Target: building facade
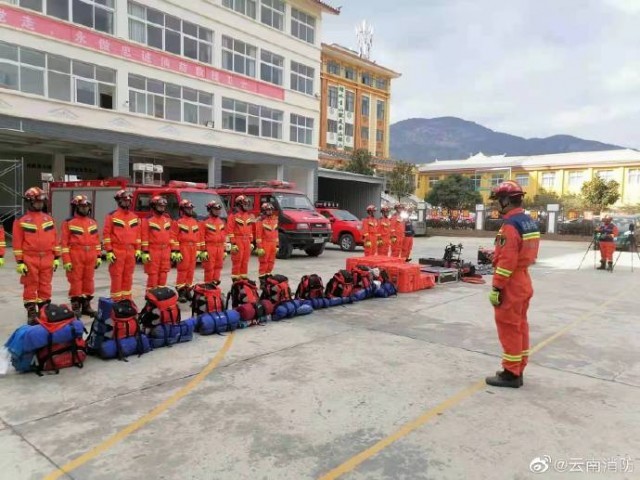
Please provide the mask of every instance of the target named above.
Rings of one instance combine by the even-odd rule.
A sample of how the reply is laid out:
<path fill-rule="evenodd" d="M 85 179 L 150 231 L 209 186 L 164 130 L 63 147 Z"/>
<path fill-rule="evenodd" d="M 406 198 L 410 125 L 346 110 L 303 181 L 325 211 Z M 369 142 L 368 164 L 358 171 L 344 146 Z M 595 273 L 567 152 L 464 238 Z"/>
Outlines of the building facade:
<path fill-rule="evenodd" d="M 553 192 L 560 196 L 580 193 L 582 185 L 597 176 L 607 180 L 616 180 L 620 186 L 620 199 L 616 205 L 621 206 L 632 206 L 640 204 L 640 152 L 626 149 L 608 151 L 582 152 L 529 156 L 486 156 L 480 153 L 465 160 L 438 161 L 420 166 L 417 194 L 419 198 L 424 198 L 436 183 L 451 174 L 461 174 L 472 179 L 477 189 L 482 195 L 486 203 L 492 187 L 507 179 L 517 180 L 523 187 L 530 199 L 542 191 Z"/>
<path fill-rule="evenodd" d="M 313 198 L 316 194 L 320 127 L 321 16 L 340 12 L 321 0 L 0 0 L 0 158 L 25 160 L 25 184 L 39 183 L 41 172 L 51 172 L 57 180 L 71 174 L 86 179 L 131 175 L 132 162 L 160 163 L 170 179 L 205 181 L 211 185 L 226 182 L 274 178 L 294 181 Z"/>
<path fill-rule="evenodd" d="M 367 149 L 374 157 L 376 169 L 384 172 L 393 168 L 393 162 L 389 158 L 389 136 L 391 89 L 391 81 L 401 75 L 360 56 L 356 52 L 335 44 L 322 44 L 321 96 L 319 142 L 321 164 L 328 166 L 336 166 L 348 160 L 352 151 L 358 149 Z"/>

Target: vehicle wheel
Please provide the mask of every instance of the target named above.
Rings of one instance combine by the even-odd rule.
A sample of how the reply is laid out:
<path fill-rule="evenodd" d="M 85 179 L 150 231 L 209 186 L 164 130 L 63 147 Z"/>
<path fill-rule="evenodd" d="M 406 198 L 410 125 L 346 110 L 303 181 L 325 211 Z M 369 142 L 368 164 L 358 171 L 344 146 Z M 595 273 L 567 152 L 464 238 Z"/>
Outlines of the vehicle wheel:
<path fill-rule="evenodd" d="M 293 249 L 290 243 L 286 240 L 282 238 L 281 237 L 278 251 L 276 254 L 276 258 L 279 259 L 287 259 L 291 257 Z"/>
<path fill-rule="evenodd" d="M 339 238 L 338 243 L 340 247 L 343 251 L 351 251 L 355 250 L 356 244 L 353 235 L 352 235 L 348 233 L 343 233 Z"/>
<path fill-rule="evenodd" d="M 305 251 L 309 257 L 317 257 L 323 253 L 325 248 L 325 243 L 321 244 L 315 244 L 312 246 L 306 248 Z"/>

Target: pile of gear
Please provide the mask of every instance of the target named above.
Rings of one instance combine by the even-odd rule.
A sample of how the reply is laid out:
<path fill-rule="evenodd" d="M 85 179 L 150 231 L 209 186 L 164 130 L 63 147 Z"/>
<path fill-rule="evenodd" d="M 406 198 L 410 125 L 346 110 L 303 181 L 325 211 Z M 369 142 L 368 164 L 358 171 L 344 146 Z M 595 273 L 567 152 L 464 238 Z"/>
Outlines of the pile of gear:
<path fill-rule="evenodd" d="M 463 247 L 462 243 L 456 244 L 450 243 L 445 246 L 443 258 L 419 258 L 419 264 L 428 266 L 421 270 L 433 274 L 438 277 L 442 276 L 471 283 L 485 283 L 482 279 L 482 275 L 489 275 L 493 273 L 493 269 L 491 265 L 491 257 L 494 253 L 480 247 L 478 251 L 478 267 L 470 262 L 466 262 L 461 258 Z M 438 278 L 439 283 L 443 283 L 442 279 Z"/>

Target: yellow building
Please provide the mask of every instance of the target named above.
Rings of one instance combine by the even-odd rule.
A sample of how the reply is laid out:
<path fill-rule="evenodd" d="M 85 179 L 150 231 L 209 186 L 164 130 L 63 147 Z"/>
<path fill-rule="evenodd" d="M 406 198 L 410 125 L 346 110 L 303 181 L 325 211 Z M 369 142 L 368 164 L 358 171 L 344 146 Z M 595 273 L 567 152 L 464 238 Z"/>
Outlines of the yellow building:
<path fill-rule="evenodd" d="M 353 150 L 362 148 L 370 151 L 379 170 L 387 170 L 389 163 L 389 135 L 391 88 L 391 81 L 401 76 L 397 73 L 361 56 L 356 52 L 335 44 L 322 44 L 321 59 L 322 63 L 321 78 L 320 133 L 319 139 L 320 159 L 322 166 L 334 166 L 348 159 Z"/>
<path fill-rule="evenodd" d="M 507 179 L 515 180 L 521 184 L 527 193 L 527 197 L 532 198 L 542 190 L 560 195 L 579 194 L 583 183 L 592 179 L 596 175 L 606 180 L 616 180 L 620 185 L 620 199 L 616 206 L 631 206 L 640 204 L 640 152 L 627 149 L 620 150 L 566 153 L 534 156 L 486 156 L 480 153 L 465 160 L 437 161 L 419 166 L 418 188 L 416 194 L 420 198 L 424 198 L 434 184 L 449 175 L 457 173 L 470 177 L 486 202 L 492 187 Z"/>

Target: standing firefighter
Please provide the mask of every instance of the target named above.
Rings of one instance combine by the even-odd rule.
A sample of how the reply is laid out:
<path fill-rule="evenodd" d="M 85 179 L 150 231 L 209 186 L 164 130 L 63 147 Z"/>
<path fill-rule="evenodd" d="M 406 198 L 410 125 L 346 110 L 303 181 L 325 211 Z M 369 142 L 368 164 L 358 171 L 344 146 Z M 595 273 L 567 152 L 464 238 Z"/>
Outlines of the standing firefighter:
<path fill-rule="evenodd" d="M 0 267 L 4 267 L 4 257 L 6 248 L 5 231 L 3 226 L 1 222 L 0 224 Z"/>
<path fill-rule="evenodd" d="M 53 272 L 57 269 L 60 263 L 59 258 L 61 253 L 57 238 L 56 230 L 53 218 L 43 212 L 47 198 L 44 192 L 38 187 L 32 187 L 25 192 L 24 197 L 28 205 L 28 212 L 20 218 L 15 220 L 13 227 L 13 243 L 14 253 L 17 264 L 16 270 L 21 276 L 21 282 L 24 288 L 23 293 L 23 301 L 26 309 L 29 324 L 36 324 L 39 310 L 43 306 L 51 302 Z"/>
<path fill-rule="evenodd" d="M 201 237 L 199 224 L 196 218 L 194 218 L 194 207 L 191 201 L 184 199 L 179 202 L 179 209 L 180 217 L 174 224 L 174 234 L 179 246 L 179 252 L 172 253 L 172 260 L 178 264 L 177 269 L 176 288 L 178 292 L 180 303 L 186 303 L 191 297 L 191 290 L 194 284 L 194 277 L 197 260 L 202 257 L 203 242 Z"/>
<path fill-rule="evenodd" d="M 405 231 L 405 222 L 403 217 L 404 205 L 399 203 L 394 206 L 395 212 L 391 218 L 391 236 L 390 240 L 391 244 L 391 257 L 402 257 L 402 249 L 404 245 Z"/>
<path fill-rule="evenodd" d="M 597 269 L 600 270 L 604 270 L 613 271 L 613 257 L 616 247 L 615 239 L 619 234 L 619 229 L 612 221 L 612 217 L 608 215 L 603 217 L 603 222 L 596 230 L 596 234 L 598 234 L 599 240 L 599 247 L 601 256 L 600 265 Z"/>
<path fill-rule="evenodd" d="M 132 194 L 122 188 L 114 195 L 118 208 L 105 216 L 103 230 L 103 239 L 107 262 L 109 262 L 109 272 L 111 281 L 110 294 L 113 301 L 132 299 L 132 288 L 136 259 L 141 257 L 141 235 L 140 222 L 137 216 L 130 210 L 132 199 Z"/>
<path fill-rule="evenodd" d="M 378 240 L 379 236 L 378 227 L 378 220 L 375 216 L 376 208 L 374 205 L 369 205 L 366 210 L 367 212 L 367 217 L 362 220 L 362 229 L 364 244 L 364 256 L 370 256 L 375 255 L 378 247 Z"/>
<path fill-rule="evenodd" d="M 141 258 L 147 278 L 147 290 L 166 286 L 168 274 L 171 268 L 171 254 L 178 252 L 178 245 L 174 235 L 172 218 L 166 212 L 168 202 L 164 197 L 157 195 L 150 200 L 151 216 L 141 221 L 141 239 L 142 253 Z"/>
<path fill-rule="evenodd" d="M 249 205 L 249 201 L 243 194 L 235 198 L 235 208 L 232 214 L 228 218 L 227 222 L 229 233 L 229 239 L 231 244 L 232 266 L 232 281 L 242 278 L 248 278 L 248 265 L 251 252 L 253 248 L 252 244 L 253 238 L 253 226 L 255 219 L 251 213 L 247 211 Z"/>
<path fill-rule="evenodd" d="M 227 233 L 225 221 L 219 216 L 223 207 L 217 201 L 210 201 L 206 207 L 210 217 L 203 221 L 201 227 L 204 240 L 204 252 L 202 258 L 204 273 L 204 281 L 208 283 L 212 282 L 219 286 L 221 279 L 221 274 L 223 262 L 227 255 L 225 248 Z"/>
<path fill-rule="evenodd" d="M 89 216 L 92 205 L 85 195 L 77 195 L 71 200 L 72 216 L 62 224 L 62 237 L 61 241 L 63 266 L 70 286 L 69 293 L 72 309 L 78 318 L 82 315 L 94 316 L 96 312 L 92 308 L 90 304 L 94 294 L 94 282 L 95 270 L 102 264 L 101 253 L 101 246 L 97 222 Z"/>
<path fill-rule="evenodd" d="M 381 216 L 378 222 L 379 239 L 377 243 L 377 254 L 383 256 L 389 256 L 390 252 L 391 229 L 392 221 L 389 217 L 390 207 L 385 205 L 381 207 L 380 212 L 381 212 Z"/>
<path fill-rule="evenodd" d="M 495 271 L 489 299 L 494 308 L 497 331 L 503 350 L 502 362 L 503 370 L 494 376 L 486 378 L 486 383 L 493 386 L 517 388 L 523 385 L 523 372 L 528 362 L 529 350 L 529 328 L 527 317 L 529 302 L 533 294 L 532 283 L 528 271 L 528 266 L 535 262 L 539 250 L 540 234 L 538 225 L 526 214 L 521 206 L 524 192 L 516 181 L 505 181 L 493 190 L 490 198 L 497 201 L 499 210 L 504 222 L 495 239 L 495 250 L 493 264 Z"/>
<path fill-rule="evenodd" d="M 274 212 L 274 208 L 272 204 L 266 202 L 261 205 L 261 211 L 262 215 L 256 224 L 256 237 L 255 241 L 257 249 L 256 252 L 259 258 L 259 277 L 261 280 L 265 277 L 273 273 L 274 265 L 279 242 L 278 219 Z"/>
<path fill-rule="evenodd" d="M 404 227 L 405 234 L 402 245 L 401 253 L 400 257 L 407 262 L 411 262 L 411 254 L 413 246 L 415 233 L 412 222 L 408 216 L 407 216 Z"/>

